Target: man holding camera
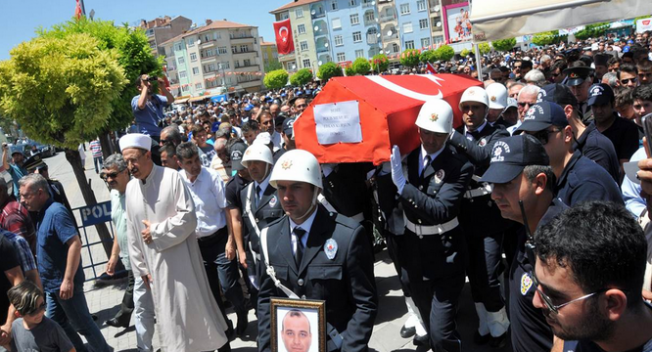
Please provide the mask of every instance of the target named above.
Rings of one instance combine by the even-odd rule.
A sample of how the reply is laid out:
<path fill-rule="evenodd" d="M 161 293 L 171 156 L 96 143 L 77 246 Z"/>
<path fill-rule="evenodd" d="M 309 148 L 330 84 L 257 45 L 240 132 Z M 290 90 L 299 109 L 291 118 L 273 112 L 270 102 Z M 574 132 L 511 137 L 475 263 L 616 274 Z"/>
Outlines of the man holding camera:
<path fill-rule="evenodd" d="M 174 98 L 171 94 L 165 87 L 165 81 L 159 77 L 143 74 L 137 80 L 136 84 L 141 93 L 133 98 L 131 103 L 138 132 L 149 135 L 158 144 L 160 139 L 161 129 L 158 125 L 159 120 L 164 118 L 164 108 L 174 102 Z M 151 82 L 158 82 L 159 95 L 155 93 L 155 89 Z"/>

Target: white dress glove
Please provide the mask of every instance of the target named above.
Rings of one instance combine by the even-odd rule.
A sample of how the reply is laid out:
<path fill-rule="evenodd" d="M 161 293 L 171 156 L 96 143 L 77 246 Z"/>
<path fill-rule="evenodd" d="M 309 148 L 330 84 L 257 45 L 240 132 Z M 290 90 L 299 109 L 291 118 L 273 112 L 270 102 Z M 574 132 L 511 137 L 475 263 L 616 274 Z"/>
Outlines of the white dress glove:
<path fill-rule="evenodd" d="M 399 147 L 396 145 L 392 148 L 391 163 L 391 169 L 392 167 L 391 174 L 392 180 L 397 188 L 399 194 L 402 194 L 403 189 L 406 183 L 406 181 L 403 172 L 402 161 Z"/>

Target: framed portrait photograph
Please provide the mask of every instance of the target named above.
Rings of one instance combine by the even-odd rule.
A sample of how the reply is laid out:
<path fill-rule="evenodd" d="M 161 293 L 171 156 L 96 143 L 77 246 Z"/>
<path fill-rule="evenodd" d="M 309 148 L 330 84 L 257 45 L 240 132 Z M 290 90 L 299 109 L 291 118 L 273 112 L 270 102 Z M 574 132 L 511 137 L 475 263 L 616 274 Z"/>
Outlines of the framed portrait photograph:
<path fill-rule="evenodd" d="M 271 347 L 273 352 L 326 352 L 326 330 L 325 301 L 313 300 L 303 300 L 283 298 L 271 298 Z"/>

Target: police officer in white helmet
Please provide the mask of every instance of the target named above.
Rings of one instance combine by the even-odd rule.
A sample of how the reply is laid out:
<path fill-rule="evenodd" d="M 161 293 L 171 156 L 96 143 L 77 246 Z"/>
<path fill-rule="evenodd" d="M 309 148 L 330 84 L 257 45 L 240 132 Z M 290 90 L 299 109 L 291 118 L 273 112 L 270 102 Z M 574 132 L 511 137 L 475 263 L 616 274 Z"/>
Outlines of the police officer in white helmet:
<path fill-rule="evenodd" d="M 262 259 L 267 268 L 261 276 L 258 306 L 258 347 L 260 351 L 269 351 L 271 347 L 270 297 L 285 297 L 320 300 L 326 300 L 327 341 L 328 351 L 367 351 L 377 310 L 377 296 L 373 271 L 373 252 L 360 223 L 341 215 L 328 211 L 316 200 L 322 188 L 322 174 L 317 159 L 307 151 L 296 149 L 284 153 L 274 167 L 269 183 L 278 189 L 278 196 L 286 215 L 271 224 L 261 232 L 261 245 Z"/>
<path fill-rule="evenodd" d="M 465 264 L 467 257 L 467 250 L 463 233 L 458 218 L 461 200 L 473 173 L 473 167 L 464 156 L 448 143 L 453 127 L 453 110 L 445 100 L 433 99 L 424 103 L 415 122 L 422 144 L 407 155 L 407 177 L 404 172 L 399 147 L 393 146 L 390 163 L 384 165 L 385 172 L 391 169 L 390 173 L 377 177 L 382 213 L 389 214 L 400 204 L 403 208 L 405 224 L 404 243 L 398 254 L 400 263 L 407 271 L 411 293 L 429 333 L 429 343 L 435 351 L 443 350 L 451 352 L 461 351 L 460 337 L 455 327 L 455 317 L 459 298 L 465 282 Z"/>

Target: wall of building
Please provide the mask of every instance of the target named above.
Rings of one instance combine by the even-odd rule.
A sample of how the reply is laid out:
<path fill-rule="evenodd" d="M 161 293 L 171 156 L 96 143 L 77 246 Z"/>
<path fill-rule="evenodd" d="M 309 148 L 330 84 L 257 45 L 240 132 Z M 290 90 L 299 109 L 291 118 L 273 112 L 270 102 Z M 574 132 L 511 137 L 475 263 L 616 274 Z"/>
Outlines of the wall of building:
<path fill-rule="evenodd" d="M 329 27 L 328 33 L 330 54 L 333 62 L 353 62 L 357 57 L 370 58 L 381 51 L 381 41 L 378 35 L 380 32 L 380 27 L 378 23 L 378 14 L 374 0 L 324 0 L 320 2 L 325 9 L 328 27 Z M 320 47 L 318 44 L 317 48 L 318 52 Z"/>
<path fill-rule="evenodd" d="M 288 12 L 291 24 L 294 41 L 295 51 L 295 63 L 291 70 L 295 71 L 302 68 L 307 68 L 312 69 L 316 74 L 317 66 L 317 59 L 315 43 L 314 32 L 310 10 L 310 5 L 303 5 L 289 9 Z"/>

